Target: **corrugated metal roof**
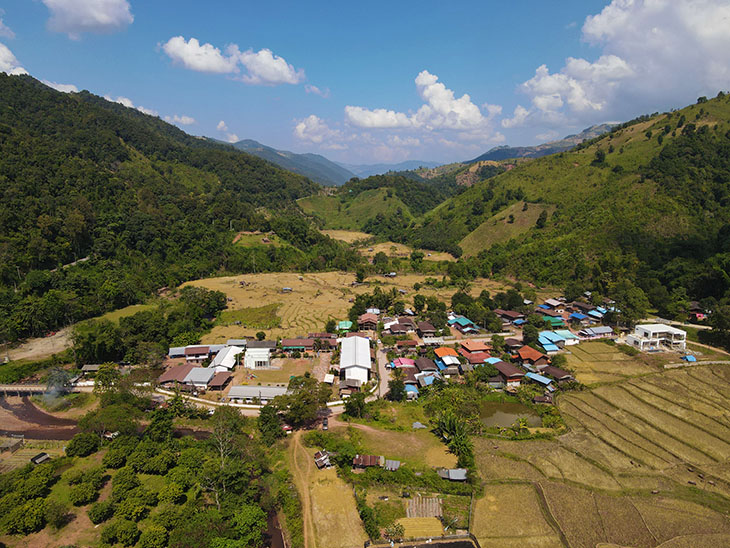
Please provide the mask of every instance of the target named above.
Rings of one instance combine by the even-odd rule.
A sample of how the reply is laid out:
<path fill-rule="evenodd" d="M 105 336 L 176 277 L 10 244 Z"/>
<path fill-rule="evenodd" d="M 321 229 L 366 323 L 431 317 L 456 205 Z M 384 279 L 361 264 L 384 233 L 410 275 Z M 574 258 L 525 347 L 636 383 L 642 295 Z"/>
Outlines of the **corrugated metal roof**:
<path fill-rule="evenodd" d="M 229 399 L 252 399 L 256 398 L 263 399 L 271 399 L 277 396 L 282 395 L 287 393 L 287 389 L 282 387 L 256 386 L 232 386 L 229 391 L 228 396 Z"/>
<path fill-rule="evenodd" d="M 371 369 L 371 359 L 369 343 L 366 338 L 356 336 L 343 339 L 341 345 L 340 369 L 351 367 L 362 367 L 367 369 Z"/>
<path fill-rule="evenodd" d="M 528 372 L 525 376 L 530 379 L 541 384 L 546 385 L 551 384 L 552 380 L 548 378 L 538 374 L 530 372 Z"/>

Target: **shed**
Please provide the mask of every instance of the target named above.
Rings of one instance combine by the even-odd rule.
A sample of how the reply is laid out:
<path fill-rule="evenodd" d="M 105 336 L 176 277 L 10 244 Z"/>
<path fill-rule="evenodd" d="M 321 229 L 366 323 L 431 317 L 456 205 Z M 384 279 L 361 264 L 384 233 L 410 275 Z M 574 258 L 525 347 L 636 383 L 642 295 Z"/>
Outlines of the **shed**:
<path fill-rule="evenodd" d="M 525 377 L 535 382 L 544 386 L 548 386 L 553 380 L 544 376 L 534 373 L 528 371 L 525 375 Z"/>
<path fill-rule="evenodd" d="M 190 363 L 186 363 L 186 364 L 175 366 L 168 369 L 158 378 L 158 383 L 162 385 L 176 383 L 183 383 L 187 376 L 194 367 L 194 364 Z"/>
<path fill-rule="evenodd" d="M 208 388 L 211 390 L 223 390 L 232 377 L 232 373 L 226 371 L 222 371 L 216 373 L 208 384 Z"/>
<path fill-rule="evenodd" d="M 193 367 L 185 378 L 183 382 L 198 388 L 206 388 L 216 372 L 214 368 Z"/>
<path fill-rule="evenodd" d="M 51 458 L 46 452 L 42 452 L 29 459 L 31 463 L 37 465 L 47 461 L 51 459 Z"/>
<path fill-rule="evenodd" d="M 456 469 L 439 469 L 438 473 L 441 478 L 451 481 L 467 481 L 467 470 L 462 468 L 458 468 Z"/>
<path fill-rule="evenodd" d="M 262 404 L 272 400 L 276 397 L 287 393 L 287 389 L 283 387 L 261 386 L 248 386 L 243 385 L 239 386 L 231 386 L 227 397 L 229 401 L 239 401 L 250 402 L 254 400 L 259 400 Z"/>
<path fill-rule="evenodd" d="M 390 459 L 386 459 L 384 468 L 388 471 L 395 471 L 399 469 L 401 464 L 400 461 Z"/>
<path fill-rule="evenodd" d="M 437 371 L 438 369 L 434 361 L 426 357 L 422 357 L 415 360 L 415 364 L 418 369 L 422 372 L 427 371 Z"/>

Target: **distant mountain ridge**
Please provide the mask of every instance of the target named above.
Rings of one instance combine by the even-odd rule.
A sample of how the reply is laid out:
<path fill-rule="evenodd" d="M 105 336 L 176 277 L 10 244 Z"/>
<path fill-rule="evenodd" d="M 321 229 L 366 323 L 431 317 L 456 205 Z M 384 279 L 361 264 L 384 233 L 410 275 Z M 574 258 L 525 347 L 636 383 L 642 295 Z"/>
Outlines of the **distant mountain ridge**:
<path fill-rule="evenodd" d="M 409 160 L 394 164 L 365 164 L 359 165 L 355 164 L 337 163 L 342 167 L 348 170 L 361 178 L 384 174 L 390 172 L 396 172 L 411 171 L 423 167 L 430 168 L 434 168 L 442 164 L 441 163 L 418 160 Z"/>
<path fill-rule="evenodd" d="M 282 168 L 307 177 L 313 181 L 326 186 L 341 186 L 356 175 L 356 174 L 318 154 L 308 153 L 300 154 L 284 150 L 279 150 L 250 139 L 246 139 L 231 144 L 236 148 L 266 160 Z"/>
<path fill-rule="evenodd" d="M 589 127 L 577 134 L 567 136 L 562 139 L 533 146 L 512 147 L 506 145 L 493 148 L 476 158 L 465 163 L 474 163 L 480 161 L 498 161 L 513 158 L 537 158 L 569 150 L 581 143 L 599 136 L 611 130 L 616 124 L 601 124 Z"/>

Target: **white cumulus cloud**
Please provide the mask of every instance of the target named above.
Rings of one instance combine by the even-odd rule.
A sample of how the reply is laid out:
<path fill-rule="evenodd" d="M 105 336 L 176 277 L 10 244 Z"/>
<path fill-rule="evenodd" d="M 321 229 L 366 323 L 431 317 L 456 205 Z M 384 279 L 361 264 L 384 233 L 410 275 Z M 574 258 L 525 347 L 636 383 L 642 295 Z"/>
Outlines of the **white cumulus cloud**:
<path fill-rule="evenodd" d="M 234 143 L 239 141 L 240 139 L 238 135 L 234 133 L 227 133 L 226 136 L 226 140 L 230 143 Z"/>
<path fill-rule="evenodd" d="M 168 40 L 162 47 L 165 53 L 171 58 L 174 63 L 180 64 L 188 69 L 201 72 L 218 73 L 233 73 L 238 71 L 238 49 L 230 45 L 226 55 L 209 43 L 202 44 L 195 38 L 190 38 L 187 42 L 183 36 L 177 36 Z"/>
<path fill-rule="evenodd" d="M 0 72 L 4 72 L 10 75 L 17 75 L 28 74 L 28 72 L 21 66 L 11 50 L 1 43 L 0 44 Z"/>
<path fill-rule="evenodd" d="M 165 120 L 171 123 L 183 125 L 191 125 L 196 123 L 196 120 L 194 118 L 184 115 L 180 116 L 176 114 L 172 116 L 165 116 Z"/>
<path fill-rule="evenodd" d="M 518 88 L 531 99 L 530 120 L 539 123 L 561 123 L 567 120 L 593 123 L 609 119 L 624 118 L 649 111 L 681 106 L 701 95 L 711 95 L 730 86 L 730 0 L 613 0 L 599 13 L 587 17 L 582 27 L 582 39 L 602 50 L 596 61 L 570 57 L 559 71 L 551 72 L 545 64 L 537 68 L 534 75 Z"/>
<path fill-rule="evenodd" d="M 502 111 L 501 106 L 485 103 L 481 108 L 473 102 L 468 94 L 458 97 L 434 75 L 425 70 L 417 75 L 415 82 L 418 92 L 424 102 L 415 113 L 405 113 L 383 108 L 369 109 L 359 106 L 345 106 L 345 118 L 348 123 L 356 127 L 372 129 L 394 129 L 398 128 L 409 129 L 420 132 L 447 131 L 459 131 L 459 139 L 472 140 L 484 140 L 496 136 L 491 129 L 491 120 Z"/>
<path fill-rule="evenodd" d="M 294 135 L 300 140 L 316 144 L 337 144 L 328 142 L 331 140 L 336 139 L 341 137 L 341 133 L 339 130 L 331 129 L 325 121 L 315 115 L 311 115 L 301 120 L 297 120 L 294 129 Z"/>
<path fill-rule="evenodd" d="M 225 134 L 225 137 L 228 142 L 233 143 L 238 142 L 240 139 L 238 135 L 229 131 L 227 124 L 222 120 L 220 120 L 216 127 L 217 130 Z"/>
<path fill-rule="evenodd" d="M 241 79 L 246 83 L 256 85 L 297 84 L 304 80 L 305 76 L 303 69 L 296 69 L 283 58 L 274 54 L 270 49 L 262 49 L 257 52 L 250 50 L 244 52 L 239 55 L 240 62 L 246 67 L 248 74 L 243 75 Z"/>
<path fill-rule="evenodd" d="M 71 39 L 78 40 L 83 32 L 87 32 L 103 34 L 115 32 L 123 29 L 134 21 L 129 2 L 125 0 L 42 0 L 49 10 L 51 15 L 48 21 L 48 28 L 53 31 L 67 34 Z"/>
<path fill-rule="evenodd" d="M 65 93 L 75 93 L 79 91 L 76 85 L 70 84 L 63 84 L 50 81 L 46 80 L 41 80 L 44 84 L 58 91 Z"/>
<path fill-rule="evenodd" d="M 217 130 L 222 131 L 228 131 L 228 127 L 225 121 L 221 120 L 217 125 Z"/>
<path fill-rule="evenodd" d="M 183 36 L 177 36 L 170 39 L 160 47 L 168 55 L 173 62 L 191 70 L 202 72 L 224 74 L 236 74 L 241 72 L 241 68 L 245 69 L 243 74 L 235 78 L 248 84 L 258 85 L 298 84 L 306 78 L 303 69 L 296 69 L 283 58 L 275 54 L 269 49 L 264 48 L 255 53 L 252 49 L 241 52 L 237 44 L 230 44 L 223 51 L 209 43 L 201 44 L 197 38 L 190 38 L 187 42 Z"/>
<path fill-rule="evenodd" d="M 518 105 L 515 109 L 512 118 L 506 118 L 501 121 L 502 127 L 506 128 L 510 128 L 519 127 L 523 125 L 527 119 L 529 115 L 529 111 L 521 105 Z"/>

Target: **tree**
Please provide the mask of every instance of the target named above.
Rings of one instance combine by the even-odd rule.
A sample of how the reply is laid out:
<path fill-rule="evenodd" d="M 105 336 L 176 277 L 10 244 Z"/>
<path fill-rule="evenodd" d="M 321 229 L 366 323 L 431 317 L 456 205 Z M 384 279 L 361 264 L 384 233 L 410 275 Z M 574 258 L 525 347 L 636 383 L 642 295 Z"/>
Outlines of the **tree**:
<path fill-rule="evenodd" d="M 359 283 L 363 283 L 366 277 L 366 272 L 364 268 L 361 267 L 357 269 L 356 274 L 356 282 Z"/>
<path fill-rule="evenodd" d="M 270 403 L 262 408 L 257 419 L 257 425 L 260 432 L 265 443 L 269 445 L 273 444 L 276 440 L 285 436 L 285 433 L 282 428 L 282 424 L 276 407 Z"/>
<path fill-rule="evenodd" d="M 613 284 L 609 289 L 609 295 L 615 300 L 614 310 L 609 313 L 609 320 L 617 325 L 624 325 L 631 328 L 637 321 L 646 317 L 649 307 L 649 302 L 643 290 L 635 285 L 629 280 L 625 278 Z"/>
<path fill-rule="evenodd" d="M 539 331 L 534 325 L 526 324 L 523 329 L 523 343 L 526 345 L 537 344 L 539 336 Z"/>
<path fill-rule="evenodd" d="M 344 410 L 347 415 L 354 418 L 362 418 L 366 407 L 366 395 L 362 392 L 356 392 L 349 397 L 345 402 Z"/>
<path fill-rule="evenodd" d="M 493 348 L 496 352 L 500 352 L 504 350 L 505 340 L 503 336 L 499 335 L 493 335 L 491 339 L 491 343 Z"/>
<path fill-rule="evenodd" d="M 138 546 L 141 548 L 164 548 L 167 546 L 168 534 L 164 527 L 157 525 L 150 525 L 140 536 Z"/>
<path fill-rule="evenodd" d="M 336 329 L 337 325 L 337 324 L 336 320 L 332 319 L 330 319 L 326 322 L 325 327 L 325 332 L 330 333 L 334 333 Z"/>
<path fill-rule="evenodd" d="M 536 226 L 539 230 L 545 227 L 547 220 L 547 210 L 543 209 L 538 217 L 537 221 L 536 222 Z"/>
<path fill-rule="evenodd" d="M 233 526 L 241 541 L 246 548 L 260 548 L 263 544 L 263 534 L 267 526 L 267 517 L 264 511 L 259 505 L 251 504 L 245 504 L 233 515 Z"/>
<path fill-rule="evenodd" d="M 329 385 L 318 382 L 315 378 L 306 375 L 291 378 L 289 385 L 289 394 L 276 397 L 273 403 L 282 415 L 286 423 L 296 428 L 313 423 L 317 418 L 319 409 L 325 406 L 331 394 L 331 389 Z"/>
<path fill-rule="evenodd" d="M 56 530 L 60 529 L 70 521 L 70 518 L 67 506 L 61 502 L 52 499 L 46 500 L 45 509 L 45 520 L 50 526 Z"/>
<path fill-rule="evenodd" d="M 82 506 L 93 502 L 98 496 L 98 491 L 89 483 L 84 482 L 72 487 L 69 493 L 69 500 L 76 506 Z"/>
<path fill-rule="evenodd" d="M 266 333 L 262 331 L 260 331 L 255 334 L 257 340 L 262 341 L 266 338 Z"/>
<path fill-rule="evenodd" d="M 426 304 L 426 297 L 420 294 L 416 294 L 413 299 L 413 304 L 415 312 L 420 315 L 423 310 Z"/>
<path fill-rule="evenodd" d="M 140 532 L 135 522 L 127 520 L 121 520 L 116 523 L 115 532 L 117 541 L 124 546 L 133 546 L 137 541 L 140 535 Z"/>
<path fill-rule="evenodd" d="M 401 402 L 405 400 L 407 396 L 403 379 L 403 371 L 400 369 L 394 369 L 394 378 L 388 382 L 388 391 L 387 398 L 392 401 Z"/>
<path fill-rule="evenodd" d="M 173 413 L 168 409 L 157 409 L 152 414 L 151 421 L 144 433 L 145 437 L 156 442 L 167 442 L 172 439 L 173 431 Z"/>
<path fill-rule="evenodd" d="M 110 500 L 99 502 L 92 504 L 92 505 L 87 512 L 89 518 L 92 523 L 97 525 L 111 518 L 114 514 L 114 503 Z"/>
<path fill-rule="evenodd" d="M 116 391 L 120 378 L 120 374 L 116 365 L 112 363 L 105 363 L 100 365 L 99 369 L 95 376 L 94 383 L 94 393 L 101 394 Z"/>
<path fill-rule="evenodd" d="M 74 456 L 85 457 L 97 451 L 99 447 L 100 438 L 90 432 L 80 432 L 72 438 L 66 447 L 66 454 L 69 456 Z"/>
<path fill-rule="evenodd" d="M 122 435 L 130 435 L 136 433 L 137 425 L 137 418 L 139 414 L 137 410 L 126 405 L 110 405 L 87 413 L 78 423 L 79 429 L 85 432 L 92 432 L 97 434 L 101 439 L 106 432 L 118 432 Z"/>

